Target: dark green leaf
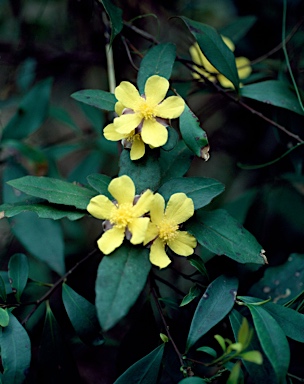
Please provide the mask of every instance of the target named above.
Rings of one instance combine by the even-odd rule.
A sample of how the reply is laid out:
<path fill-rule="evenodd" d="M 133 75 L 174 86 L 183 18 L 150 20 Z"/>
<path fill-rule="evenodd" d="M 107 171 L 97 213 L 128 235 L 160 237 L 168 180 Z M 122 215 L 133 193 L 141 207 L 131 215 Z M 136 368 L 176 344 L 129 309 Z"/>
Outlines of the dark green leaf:
<path fill-rule="evenodd" d="M 23 326 L 19 322 L 12 313 L 9 312 L 9 322 L 8 326 L 2 329 L 2 333 L 0 339 L 2 364 L 4 371 L 2 377 L 2 384 L 23 384 L 30 365 L 31 357 L 31 343 L 27 333 Z"/>
<path fill-rule="evenodd" d="M 77 293 L 71 288 L 67 285 L 63 283 L 62 296 L 64 305 L 70 320 L 76 332 L 81 339 L 85 342 L 90 343 L 94 345 L 101 345 L 104 341 L 100 333 L 100 328 L 99 323 L 97 318 L 95 306 L 83 297 Z"/>
<path fill-rule="evenodd" d="M 187 259 L 191 265 L 197 269 L 202 275 L 207 277 L 209 278 L 207 270 L 203 261 L 200 257 L 194 254 L 189 256 L 188 255 Z"/>
<path fill-rule="evenodd" d="M 3 277 L 0 274 L 0 297 L 5 303 L 7 298 L 6 287 Z"/>
<path fill-rule="evenodd" d="M 2 133 L 2 140 L 11 139 L 22 139 L 28 136 L 40 127 L 47 115 L 50 95 L 52 83 L 52 79 L 46 79 L 36 84 L 26 95 L 21 102 L 16 113 L 5 127 Z"/>
<path fill-rule="evenodd" d="M 163 183 L 171 179 L 183 176 L 187 172 L 190 167 L 193 158 L 193 154 L 191 150 L 185 145 L 184 141 L 180 141 L 171 151 L 167 151 L 161 150 L 161 153 L 159 161 L 161 169 L 162 181 Z"/>
<path fill-rule="evenodd" d="M 149 250 L 139 246 L 137 247 L 127 244 L 119 248 L 110 255 L 103 258 L 98 269 L 98 274 L 96 282 L 96 303 L 97 313 L 101 327 L 105 331 L 111 328 L 121 319 L 126 315 L 131 307 L 135 302 L 144 287 L 149 272 L 151 267 L 148 256 Z"/>
<path fill-rule="evenodd" d="M 55 205 L 45 202 L 41 202 L 41 200 L 33 199 L 29 199 L 24 202 L 17 203 L 13 204 L 4 204 L 0 206 L 0 215 L 2 211 L 3 218 L 4 217 L 10 218 L 24 212 L 35 212 L 39 218 L 57 220 L 61 219 L 65 217 L 72 221 L 77 220 L 83 217 L 85 213 L 77 210 L 73 208 L 66 208 L 65 206 Z"/>
<path fill-rule="evenodd" d="M 49 219 L 40 219 L 32 212 L 25 212 L 17 216 L 10 220 L 13 232 L 18 239 L 29 253 L 30 253 L 36 258 L 48 264 L 51 269 L 61 275 L 65 272 L 64 257 L 64 244 L 62 231 L 59 223 Z"/>
<path fill-rule="evenodd" d="M 217 356 L 217 352 L 212 348 L 207 346 L 205 346 L 197 348 L 197 351 L 202 352 L 208 354 L 214 358 L 218 357 Z"/>
<path fill-rule="evenodd" d="M 87 90 L 81 90 L 76 92 L 71 95 L 71 97 L 80 102 L 84 103 L 102 110 L 110 111 L 114 111 L 115 109 L 115 105 L 117 101 L 114 94 L 101 90 L 91 90 L 85 89 Z"/>
<path fill-rule="evenodd" d="M 221 35 L 229 38 L 235 43 L 237 43 L 240 39 L 246 35 L 249 30 L 255 23 L 257 19 L 257 17 L 252 15 L 248 15 L 248 16 L 239 17 L 233 21 L 233 22 L 221 29 L 220 34 L 221 32 Z"/>
<path fill-rule="evenodd" d="M 110 43 L 112 44 L 113 39 L 120 33 L 123 27 L 122 12 L 122 10 L 113 4 L 113 1 L 109 0 L 97 0 L 104 6 L 105 10 L 108 15 L 110 19 L 112 28 L 111 35 Z"/>
<path fill-rule="evenodd" d="M 235 89 L 239 90 L 239 79 L 237 70 L 235 62 L 235 58 L 233 53 L 227 46 L 223 41 L 221 37 L 217 31 L 212 27 L 208 25 L 192 20 L 186 17 L 181 17 L 196 40 L 200 48 L 208 60 L 216 69 L 233 83 Z"/>
<path fill-rule="evenodd" d="M 186 144 L 192 151 L 195 155 L 202 158 L 207 161 L 209 158 L 209 146 L 206 132 L 200 127 L 200 123 L 198 119 L 186 104 L 185 109 L 180 118 L 180 130 L 182 137 Z"/>
<path fill-rule="evenodd" d="M 159 44 L 151 48 L 142 60 L 140 68 L 138 73 L 137 82 L 138 88 L 140 93 L 143 94 L 146 81 L 150 76 L 157 75 L 169 79 L 171 75 L 176 56 L 176 48 L 174 44 L 170 43 L 165 43 L 163 44 Z"/>
<path fill-rule="evenodd" d="M 151 352 L 151 353 L 141 359 L 134 364 L 122 375 L 116 380 L 114 384 L 153 384 L 157 382 L 158 374 L 159 372 L 164 350 L 164 344 L 162 344 Z"/>
<path fill-rule="evenodd" d="M 98 193 L 104 195 L 109 196 L 108 187 L 109 184 L 111 180 L 111 178 L 105 175 L 99 174 L 92 174 L 87 177 L 87 180 L 90 186 L 95 189 Z"/>
<path fill-rule="evenodd" d="M 120 167 L 119 176 L 126 175 L 130 176 L 135 183 L 136 187 L 136 192 L 140 193 L 146 189 L 150 189 L 154 191 L 158 188 L 160 180 L 160 169 L 159 164 L 157 160 L 151 153 L 147 153 L 142 159 L 135 161 L 130 160 L 130 152 L 126 149 L 122 151 L 120 158 Z"/>
<path fill-rule="evenodd" d="M 249 232 L 231 216 L 224 210 L 217 210 L 208 212 L 202 210 L 197 212 L 196 218 L 190 220 L 187 224 L 187 230 L 194 235 L 199 243 L 217 255 L 225 255 L 235 260 L 240 263 L 253 263 L 262 264 L 266 262 L 261 254 L 262 248 L 253 235 Z"/>
<path fill-rule="evenodd" d="M 269 80 L 253 84 L 248 85 L 241 88 L 241 95 L 244 97 L 256 100 L 267 104 L 286 109 L 290 110 L 301 115 L 304 115 L 304 113 L 300 106 L 295 92 L 292 86 L 285 82 L 276 80 Z"/>
<path fill-rule="evenodd" d="M 170 151 L 177 145 L 179 137 L 177 132 L 173 127 L 169 126 L 167 126 L 168 134 L 168 139 L 165 145 L 160 148 L 165 151 Z"/>
<path fill-rule="evenodd" d="M 76 132 L 79 133 L 80 131 L 80 129 L 73 120 L 67 110 L 61 107 L 54 106 L 50 106 L 49 111 L 49 116 L 63 123 L 67 126 L 71 128 Z"/>
<path fill-rule="evenodd" d="M 248 304 L 248 307 L 252 315 L 254 324 L 260 343 L 274 370 L 277 377 L 278 382 L 282 382 L 286 376 L 288 370 L 290 359 L 290 352 L 288 343 L 284 332 L 274 318 L 264 309 L 260 306 L 256 306 Z"/>
<path fill-rule="evenodd" d="M 21 178 L 9 181 L 8 184 L 21 191 L 29 195 L 47 200 L 52 203 L 75 206 L 77 208 L 85 210 L 91 198 L 97 194 L 95 192 L 83 187 L 70 183 L 64 181 L 46 177 L 26 176 Z"/>
<path fill-rule="evenodd" d="M 7 308 L 4 309 L 0 307 L 0 327 L 7 327 L 9 323 L 9 313 Z"/>
<path fill-rule="evenodd" d="M 86 184 L 88 175 L 93 172 L 98 172 L 102 163 L 103 153 L 98 150 L 91 150 L 88 154 L 81 159 L 68 174 L 67 181 L 80 183 L 81 184 Z"/>
<path fill-rule="evenodd" d="M 196 284 L 190 288 L 189 292 L 183 299 L 180 305 L 180 307 L 184 306 L 188 304 L 201 294 L 201 288 L 197 285 Z"/>
<path fill-rule="evenodd" d="M 236 278 L 224 276 L 222 275 L 213 281 L 207 288 L 197 307 L 191 323 L 190 329 L 187 340 L 186 348 L 186 352 L 204 335 L 214 326 L 220 322 L 230 311 L 234 305 L 238 286 L 238 281 Z"/>
<path fill-rule="evenodd" d="M 212 200 L 215 197 L 224 191 L 225 188 L 223 184 L 216 180 L 210 178 L 196 177 L 189 177 L 183 178 L 171 179 L 161 186 L 158 192 L 166 199 L 164 200 L 169 200 L 170 196 L 175 193 L 181 192 L 185 193 L 188 197 L 192 199 L 194 204 L 195 210 L 203 207 L 209 204 Z"/>
<path fill-rule="evenodd" d="M 8 271 L 9 279 L 13 291 L 18 302 L 19 302 L 23 291 L 27 283 L 29 270 L 28 259 L 24 254 L 18 253 L 12 256 L 9 261 L 8 267 Z"/>
<path fill-rule="evenodd" d="M 201 378 L 197 377 L 189 377 L 187 378 L 186 378 L 178 382 L 180 383 L 177 384 L 207 384 L 207 382 Z"/>

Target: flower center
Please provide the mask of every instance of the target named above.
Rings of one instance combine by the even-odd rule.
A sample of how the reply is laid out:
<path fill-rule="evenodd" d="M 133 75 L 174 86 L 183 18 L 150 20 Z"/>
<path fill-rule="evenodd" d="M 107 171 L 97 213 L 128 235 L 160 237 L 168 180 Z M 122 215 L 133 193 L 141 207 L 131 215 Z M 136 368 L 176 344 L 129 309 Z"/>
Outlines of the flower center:
<path fill-rule="evenodd" d="M 178 225 L 167 219 L 163 219 L 161 223 L 157 226 L 159 231 L 159 238 L 164 241 L 167 242 L 175 238 L 176 237 L 178 228 L 179 228 Z"/>
<path fill-rule="evenodd" d="M 147 103 L 147 101 L 143 99 L 143 100 L 140 104 L 137 111 L 136 112 L 140 114 L 140 116 L 144 119 L 153 119 L 155 116 L 155 108 Z"/>
<path fill-rule="evenodd" d="M 125 228 L 132 220 L 133 219 L 132 210 L 133 205 L 130 203 L 123 203 L 118 206 L 117 209 L 113 209 L 111 214 L 110 217 L 110 222 L 119 228 Z"/>

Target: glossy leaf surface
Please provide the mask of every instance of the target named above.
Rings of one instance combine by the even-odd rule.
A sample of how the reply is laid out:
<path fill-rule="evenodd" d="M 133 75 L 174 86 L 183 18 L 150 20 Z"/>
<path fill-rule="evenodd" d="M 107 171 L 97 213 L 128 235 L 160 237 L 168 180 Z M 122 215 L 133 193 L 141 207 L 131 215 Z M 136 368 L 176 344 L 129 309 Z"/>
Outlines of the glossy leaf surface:
<path fill-rule="evenodd" d="M 8 272 L 9 280 L 16 298 L 19 303 L 23 291 L 26 285 L 28 278 L 29 269 L 28 260 L 24 254 L 18 253 L 12 256 L 9 261 L 8 268 Z"/>
<path fill-rule="evenodd" d="M 117 101 L 114 94 L 101 90 L 89 90 L 85 89 L 87 90 L 81 90 L 76 92 L 71 95 L 72 98 L 82 103 L 84 103 L 102 110 L 110 111 L 114 111 L 115 109 L 115 105 Z"/>

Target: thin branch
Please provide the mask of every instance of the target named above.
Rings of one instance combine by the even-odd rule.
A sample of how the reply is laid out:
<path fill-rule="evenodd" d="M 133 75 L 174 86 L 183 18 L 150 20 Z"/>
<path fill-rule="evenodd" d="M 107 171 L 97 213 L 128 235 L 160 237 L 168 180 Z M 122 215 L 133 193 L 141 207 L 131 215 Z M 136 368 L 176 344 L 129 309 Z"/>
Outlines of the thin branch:
<path fill-rule="evenodd" d="M 135 64 L 132 58 L 131 53 L 129 47 L 128 43 L 129 44 L 130 44 L 125 37 L 122 36 L 122 41 L 125 47 L 128 58 L 131 65 L 136 71 L 139 71 L 139 69 Z"/>
<path fill-rule="evenodd" d="M 165 285 L 166 285 L 179 294 L 179 295 L 184 296 L 185 296 L 185 293 L 180 290 L 175 286 L 164 279 L 163 279 L 160 277 L 156 275 L 154 275 L 154 278 L 159 281 Z"/>
<path fill-rule="evenodd" d="M 63 276 L 58 280 L 55 283 L 47 292 L 36 301 L 32 304 L 35 304 L 34 308 L 33 308 L 23 320 L 21 323 L 23 326 L 27 322 L 41 304 L 49 298 L 57 288 L 61 286 L 67 279 L 69 275 L 71 275 L 74 271 L 76 269 L 81 265 L 94 254 L 98 251 L 95 248 L 93 251 L 86 255 L 83 259 L 78 262 Z M 24 305 L 28 305 L 26 304 L 21 304 Z"/>

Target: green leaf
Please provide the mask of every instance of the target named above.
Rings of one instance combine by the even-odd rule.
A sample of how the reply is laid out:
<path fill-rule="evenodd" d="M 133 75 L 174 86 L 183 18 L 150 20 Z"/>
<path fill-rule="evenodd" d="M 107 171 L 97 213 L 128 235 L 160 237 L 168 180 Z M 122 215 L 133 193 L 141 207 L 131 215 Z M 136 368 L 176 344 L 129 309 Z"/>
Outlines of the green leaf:
<path fill-rule="evenodd" d="M 238 284 L 238 280 L 233 277 L 229 277 L 221 275 L 208 286 L 197 307 L 191 323 L 186 345 L 186 352 L 205 334 L 214 326 L 217 324 L 229 313 L 233 306 L 235 301 Z"/>
<path fill-rule="evenodd" d="M 125 244 L 112 253 L 110 256 L 104 256 L 99 266 L 96 284 L 96 308 L 100 324 L 103 330 L 106 331 L 113 327 L 116 323 L 126 315 L 133 304 L 134 304 L 145 285 L 151 266 L 148 256 L 149 251 L 141 246 L 136 247 L 128 244 Z"/>
<path fill-rule="evenodd" d="M 3 384 L 21 384 L 25 381 L 27 372 L 29 368 L 31 359 L 31 343 L 27 332 L 11 312 L 9 312 L 9 322 L 8 326 L 2 329 L 2 333 L 0 339 L 2 364 L 4 371 L 1 379 Z"/>
<path fill-rule="evenodd" d="M 239 382 L 239 378 L 241 371 L 241 369 L 240 362 L 236 362 L 233 366 L 233 367 L 229 376 L 227 380 L 227 384 L 238 384 Z"/>
<path fill-rule="evenodd" d="M 257 17 L 252 15 L 248 15 L 248 16 L 239 17 L 237 18 L 231 23 L 220 30 L 220 34 L 223 36 L 230 38 L 234 43 L 237 43 L 240 39 L 246 35 L 249 30 L 255 23 L 257 19 Z"/>
<path fill-rule="evenodd" d="M 112 29 L 111 33 L 110 44 L 112 44 L 113 40 L 121 31 L 123 27 L 122 12 L 122 10 L 113 4 L 113 1 L 109 0 L 98 0 L 104 7 L 106 12 L 110 18 Z"/>
<path fill-rule="evenodd" d="M 25 212 L 17 216 L 10 220 L 12 231 L 28 252 L 32 254 L 36 258 L 46 263 L 49 267 L 60 275 L 64 274 L 65 269 L 64 258 L 64 244 L 62 231 L 59 223 L 49 219 L 40 219 L 32 212 Z"/>
<path fill-rule="evenodd" d="M 190 264 L 200 272 L 202 276 L 206 276 L 209 279 L 208 273 L 204 263 L 202 259 L 198 256 L 194 254 L 187 257 L 187 262 L 188 260 Z"/>
<path fill-rule="evenodd" d="M 276 374 L 278 382 L 281 383 L 286 376 L 288 370 L 290 359 L 290 349 L 285 335 L 282 329 L 273 317 L 264 309 L 260 306 L 255 306 L 248 304 L 248 307 L 251 313 L 256 331 L 263 350 L 268 358 Z"/>
<path fill-rule="evenodd" d="M 207 384 L 207 382 L 201 378 L 197 377 L 187 377 L 189 378 L 185 378 L 178 382 L 178 384 Z"/>
<path fill-rule="evenodd" d="M 209 159 L 209 145 L 206 132 L 200 127 L 200 123 L 198 119 L 195 115 L 186 104 L 185 109 L 180 118 L 180 130 L 182 137 L 186 144 L 192 151 L 195 155 L 202 158 L 206 161 Z"/>
<path fill-rule="evenodd" d="M 81 159 L 73 168 L 68 174 L 67 181 L 73 182 L 75 181 L 81 184 L 87 184 L 87 176 L 92 172 L 98 172 L 102 163 L 103 155 L 102 151 L 96 150 L 90 150 L 88 154 L 81 158 Z"/>
<path fill-rule="evenodd" d="M 130 153 L 128 150 L 124 149 L 121 154 L 120 159 L 119 166 L 120 164 L 119 176 L 126 175 L 130 176 L 134 182 L 136 186 L 136 192 L 139 193 L 149 188 L 153 191 L 157 190 L 160 180 L 160 169 L 158 161 L 152 154 L 148 152 L 142 159 L 135 161 L 130 160 Z"/>
<path fill-rule="evenodd" d="M 47 115 L 52 83 L 52 79 L 49 78 L 36 84 L 26 95 L 21 102 L 16 113 L 5 127 L 2 134 L 2 140 L 11 139 L 22 139 L 28 136 L 39 128 L 44 121 Z"/>
<path fill-rule="evenodd" d="M 102 110 L 110 111 L 114 111 L 115 109 L 115 105 L 117 101 L 114 94 L 101 90 L 91 90 L 85 89 L 87 90 L 81 90 L 76 92 L 71 95 L 72 98 L 80 102 L 84 103 Z"/>
<path fill-rule="evenodd" d="M 69 127 L 74 131 L 77 133 L 81 133 L 80 129 L 73 120 L 67 110 L 61 107 L 51 105 L 49 109 L 49 116 L 55 119 Z"/>
<path fill-rule="evenodd" d="M 0 297 L 5 303 L 7 298 L 6 286 L 3 278 L 0 274 Z"/>
<path fill-rule="evenodd" d="M 98 193 L 109 197 L 110 195 L 108 191 L 108 186 L 111 180 L 111 178 L 105 175 L 99 174 L 94 174 L 87 176 L 87 180 L 90 186 L 95 189 Z"/>
<path fill-rule="evenodd" d="M 180 177 L 182 178 L 171 179 L 161 186 L 158 192 L 166 199 L 164 200 L 169 200 L 170 196 L 175 193 L 181 192 L 185 193 L 188 197 L 192 199 L 194 204 L 195 210 L 203 207 L 209 204 L 212 200 L 215 197 L 223 192 L 225 188 L 223 184 L 216 180 L 215 179 L 199 177 L 190 177 L 184 178 Z"/>
<path fill-rule="evenodd" d="M 197 213 L 196 217 L 187 222 L 187 230 L 195 236 L 198 242 L 212 252 L 218 255 L 224 255 L 240 263 L 251 263 L 264 264 L 264 259 L 261 254 L 262 248 L 253 235 L 249 232 L 231 216 L 224 210 L 216 210 L 209 212 L 200 210 Z"/>
<path fill-rule="evenodd" d="M 285 335 L 292 339 L 304 343 L 304 315 L 300 313 L 295 310 L 272 302 L 263 303 L 262 307 L 275 319 L 282 329 L 284 331 Z M 261 301 L 261 299 L 245 296 L 239 296 L 244 302 L 249 304 L 253 303 L 257 303 Z"/>
<path fill-rule="evenodd" d="M 104 341 L 100 333 L 100 328 L 98 320 L 96 313 L 96 309 L 94 305 L 77 293 L 71 288 L 67 284 L 63 284 L 62 295 L 64 305 L 70 320 L 76 332 L 81 339 L 86 343 L 92 344 L 96 346 L 100 345 L 104 343 Z"/>
<path fill-rule="evenodd" d="M 263 362 L 262 356 L 260 352 L 258 351 L 249 351 L 241 354 L 242 359 L 246 360 L 246 361 L 255 363 L 256 364 L 261 365 Z"/>
<path fill-rule="evenodd" d="M 157 382 L 158 374 L 159 372 L 164 350 L 164 344 L 159 346 L 146 356 L 141 359 L 134 364 L 116 380 L 114 384 L 153 384 Z"/>
<path fill-rule="evenodd" d="M 23 291 L 27 283 L 29 270 L 28 259 L 24 254 L 18 253 L 12 256 L 9 261 L 8 266 L 8 274 L 10 283 L 12 287 L 12 291 L 13 291 L 18 302 L 19 302 Z"/>
<path fill-rule="evenodd" d="M 176 48 L 174 44 L 170 43 L 165 43 L 156 45 L 149 50 L 143 59 L 140 66 L 137 79 L 137 83 L 140 94 L 143 94 L 146 81 L 150 76 L 157 75 L 169 79 L 171 75 L 176 56 Z"/>
<path fill-rule="evenodd" d="M 168 134 L 168 139 L 166 143 L 166 144 L 161 147 L 163 151 L 170 151 L 177 145 L 179 138 L 179 136 L 177 132 L 173 127 L 169 126 L 167 126 Z"/>
<path fill-rule="evenodd" d="M 4 309 L 0 307 L 0 327 L 7 327 L 9 323 L 9 313 L 7 308 Z"/>
<path fill-rule="evenodd" d="M 184 141 L 180 141 L 171 151 L 167 151 L 161 150 L 161 154 L 160 157 L 159 162 L 161 169 L 162 183 L 174 178 L 181 177 L 187 172 L 190 167 L 193 158 L 193 154 L 191 150 L 185 145 Z"/>
<path fill-rule="evenodd" d="M 204 347 L 200 347 L 196 349 L 197 351 L 202 352 L 208 354 L 214 358 L 218 357 L 217 356 L 217 352 L 212 348 L 208 346 L 202 346 Z"/>
<path fill-rule="evenodd" d="M 67 209 L 65 206 L 55 205 L 50 204 L 41 200 L 33 199 L 28 199 L 24 202 L 12 204 L 6 204 L 0 205 L 0 215 L 2 214 L 3 216 L 8 218 L 13 217 L 21 213 L 26 212 L 35 212 L 39 218 L 46 219 L 58 220 L 65 217 L 72 221 L 77 220 L 83 217 L 85 213 L 77 210 L 72 207 Z"/>
<path fill-rule="evenodd" d="M 188 294 L 184 297 L 180 305 L 180 307 L 184 306 L 188 304 L 201 294 L 201 290 L 199 286 L 196 284 L 194 284 L 190 289 Z"/>
<path fill-rule="evenodd" d="M 239 79 L 237 70 L 235 62 L 235 58 L 233 53 L 227 46 L 223 41 L 221 37 L 217 31 L 212 27 L 208 25 L 192 20 L 186 17 L 180 17 L 185 23 L 192 34 L 196 40 L 200 48 L 210 63 L 222 74 L 232 82 L 236 90 L 240 89 L 239 88 Z"/>
<path fill-rule="evenodd" d="M 241 95 L 244 97 L 256 100 L 264 103 L 289 110 L 304 116 L 304 113 L 300 106 L 295 92 L 293 87 L 289 84 L 285 82 L 276 80 L 269 80 L 253 84 L 248 85 L 241 88 Z"/>
<path fill-rule="evenodd" d="M 25 176 L 18 179 L 9 181 L 8 184 L 17 189 L 29 195 L 47 200 L 52 203 L 75 206 L 77 208 L 85 210 L 91 198 L 97 194 L 95 192 L 86 188 L 70 183 L 64 181 L 46 177 Z"/>

